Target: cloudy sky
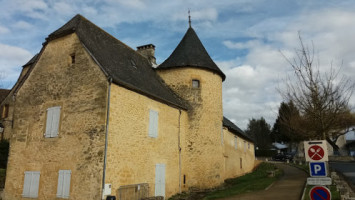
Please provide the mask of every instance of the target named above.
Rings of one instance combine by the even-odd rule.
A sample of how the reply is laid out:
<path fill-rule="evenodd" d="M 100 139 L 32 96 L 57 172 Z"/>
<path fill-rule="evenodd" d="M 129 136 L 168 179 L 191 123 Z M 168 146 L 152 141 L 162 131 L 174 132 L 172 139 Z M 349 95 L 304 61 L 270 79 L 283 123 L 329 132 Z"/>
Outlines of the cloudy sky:
<path fill-rule="evenodd" d="M 271 126 L 275 121 L 279 105 L 282 100 L 277 91 L 277 87 L 282 87 L 286 74 L 290 74 L 291 70 L 285 59 L 281 56 L 280 51 L 291 58 L 295 48 L 298 48 L 298 32 L 300 31 L 305 43 L 309 44 L 313 43 L 315 47 L 315 53 L 319 61 L 321 69 L 326 69 L 332 63 L 337 66 L 342 64 L 342 73 L 350 77 L 355 75 L 355 0 L 330 0 L 324 1 L 314 0 L 179 0 L 27 0 L 0 0 L 0 71 L 1 87 L 11 88 L 18 76 L 22 66 L 35 54 L 39 52 L 46 37 L 72 18 L 75 14 L 79 13 L 131 47 L 152 43 L 156 45 L 156 55 L 158 64 L 163 62 L 172 52 L 182 38 L 188 27 L 187 10 L 191 9 L 192 25 L 212 58 L 227 76 L 226 80 L 223 85 L 224 114 L 244 130 L 247 126 L 249 119 L 264 117 Z"/>

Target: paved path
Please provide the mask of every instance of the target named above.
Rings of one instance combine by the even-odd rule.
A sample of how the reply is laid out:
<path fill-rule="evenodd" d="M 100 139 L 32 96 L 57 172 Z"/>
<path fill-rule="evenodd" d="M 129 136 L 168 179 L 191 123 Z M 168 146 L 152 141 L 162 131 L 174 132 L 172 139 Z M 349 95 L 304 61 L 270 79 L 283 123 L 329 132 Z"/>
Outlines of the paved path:
<path fill-rule="evenodd" d="M 305 181 L 306 183 L 307 174 L 303 171 L 285 164 L 277 163 L 279 164 L 275 164 L 284 171 L 284 175 L 281 179 L 277 181 L 270 187 L 266 190 L 239 195 L 222 199 L 225 200 L 300 200 L 304 187 Z"/>

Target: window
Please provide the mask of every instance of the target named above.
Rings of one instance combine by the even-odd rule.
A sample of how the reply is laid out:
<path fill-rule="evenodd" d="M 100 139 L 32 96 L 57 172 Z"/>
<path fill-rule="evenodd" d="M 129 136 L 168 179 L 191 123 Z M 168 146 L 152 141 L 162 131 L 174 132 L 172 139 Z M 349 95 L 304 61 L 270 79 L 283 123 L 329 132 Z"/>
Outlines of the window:
<path fill-rule="evenodd" d="M 199 88 L 200 86 L 200 81 L 195 79 L 193 79 L 192 82 L 192 88 Z"/>
<path fill-rule="evenodd" d="M 58 180 L 57 191 L 57 198 L 69 198 L 70 185 L 71 177 L 71 170 L 59 170 Z"/>
<path fill-rule="evenodd" d="M 149 130 L 148 135 L 153 138 L 157 138 L 158 136 L 158 118 L 159 116 L 157 111 L 151 110 L 150 109 L 149 116 Z"/>
<path fill-rule="evenodd" d="M 250 143 L 248 141 L 248 149 L 250 149 Z"/>
<path fill-rule="evenodd" d="M 242 158 L 240 158 L 240 168 L 241 170 L 243 165 L 242 162 Z"/>
<path fill-rule="evenodd" d="M 75 53 L 74 53 L 70 55 L 71 59 L 71 63 L 74 64 L 75 62 Z"/>
<path fill-rule="evenodd" d="M 246 141 L 244 141 L 244 152 L 246 152 Z"/>
<path fill-rule="evenodd" d="M 235 135 L 234 142 L 234 146 L 236 150 L 238 146 L 237 147 L 237 143 L 238 141 L 236 136 Z"/>
<path fill-rule="evenodd" d="M 37 198 L 38 196 L 39 185 L 40 173 L 39 171 L 26 171 L 25 174 L 24 181 L 23 192 L 22 196 L 24 197 L 31 198 Z"/>
<path fill-rule="evenodd" d="M 47 109 L 47 113 L 46 128 L 45 136 L 46 138 L 57 137 L 58 135 L 59 127 L 60 115 L 60 111 L 61 107 L 59 106 L 55 106 L 57 107 L 52 107 Z"/>
<path fill-rule="evenodd" d="M 2 111 L 1 114 L 1 118 L 4 119 L 8 117 L 9 105 L 10 104 L 5 104 L 4 106 L 3 104 L 1 111 Z"/>

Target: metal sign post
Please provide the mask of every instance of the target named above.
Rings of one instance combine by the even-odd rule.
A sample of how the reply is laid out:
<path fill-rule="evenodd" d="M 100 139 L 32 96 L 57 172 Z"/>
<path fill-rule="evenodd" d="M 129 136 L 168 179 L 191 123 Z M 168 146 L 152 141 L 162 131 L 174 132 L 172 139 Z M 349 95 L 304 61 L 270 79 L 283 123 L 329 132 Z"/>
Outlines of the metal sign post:
<path fill-rule="evenodd" d="M 324 140 L 317 140 L 313 141 L 304 141 L 305 157 L 309 163 L 310 175 L 311 177 L 307 178 L 307 185 L 317 185 L 311 189 L 309 195 L 312 200 L 331 200 L 331 195 L 329 189 L 324 186 L 331 185 L 332 181 L 330 177 L 327 177 L 328 173 L 327 172 L 327 163 L 328 159 L 327 142 Z"/>

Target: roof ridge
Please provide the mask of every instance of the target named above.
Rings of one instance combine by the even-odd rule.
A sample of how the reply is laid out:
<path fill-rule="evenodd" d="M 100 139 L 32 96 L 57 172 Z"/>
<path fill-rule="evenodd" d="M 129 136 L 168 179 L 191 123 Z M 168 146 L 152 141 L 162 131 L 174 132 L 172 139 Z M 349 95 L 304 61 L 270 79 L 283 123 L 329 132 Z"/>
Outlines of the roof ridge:
<path fill-rule="evenodd" d="M 158 76 L 147 59 L 139 53 L 112 35 L 80 15 L 76 15 L 63 26 L 49 35 L 47 42 L 49 41 L 75 32 L 83 46 L 86 50 L 99 66 L 106 76 L 111 77 L 114 83 L 159 101 L 178 108 L 187 109 L 183 102 L 175 95 L 170 90 L 159 78 Z"/>

